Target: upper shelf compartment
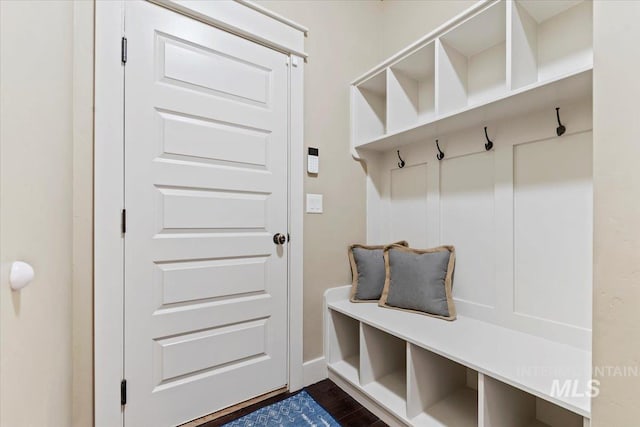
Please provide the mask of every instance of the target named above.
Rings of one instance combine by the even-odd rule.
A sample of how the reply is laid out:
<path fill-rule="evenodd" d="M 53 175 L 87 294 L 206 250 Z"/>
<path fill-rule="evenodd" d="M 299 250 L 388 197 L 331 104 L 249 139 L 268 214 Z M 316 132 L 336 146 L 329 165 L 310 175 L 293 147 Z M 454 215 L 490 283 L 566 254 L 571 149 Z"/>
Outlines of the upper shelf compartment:
<path fill-rule="evenodd" d="M 520 0 L 510 3 L 511 26 L 512 90 L 537 82 L 541 82 L 588 67 L 593 64 L 592 21 L 592 2 L 588 0 L 552 1 Z"/>
<path fill-rule="evenodd" d="M 355 87 L 353 91 L 352 107 L 353 111 L 352 121 L 354 120 L 353 128 L 355 140 L 359 142 L 370 140 L 381 136 L 386 133 L 386 110 L 387 98 L 386 69 L 382 71 Z"/>
<path fill-rule="evenodd" d="M 433 118 L 436 112 L 435 103 L 435 54 L 434 43 L 430 43 L 390 67 L 387 76 L 388 99 L 387 106 L 388 131 L 392 132 Z"/>
<path fill-rule="evenodd" d="M 466 21 L 440 37 L 437 52 L 437 71 L 439 79 L 438 90 L 438 112 L 442 114 L 459 109 L 468 105 L 477 105 L 506 93 L 506 2 L 498 2 L 479 14 Z"/>

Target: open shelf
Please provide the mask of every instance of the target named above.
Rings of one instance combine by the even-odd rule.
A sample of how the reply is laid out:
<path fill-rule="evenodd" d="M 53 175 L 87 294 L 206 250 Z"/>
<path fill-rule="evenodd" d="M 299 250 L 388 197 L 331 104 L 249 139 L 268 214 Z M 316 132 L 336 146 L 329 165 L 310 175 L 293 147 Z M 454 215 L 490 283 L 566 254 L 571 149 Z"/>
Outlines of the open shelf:
<path fill-rule="evenodd" d="M 360 369 L 360 378 L 364 391 L 390 411 L 402 416 L 406 414 L 407 383 L 406 364 L 406 345 L 405 341 L 367 325 L 361 324 L 360 346 L 361 350 Z"/>
<path fill-rule="evenodd" d="M 576 381 L 581 385 L 588 384 L 591 379 L 591 352 L 461 315 L 453 323 L 421 315 L 383 308 L 373 304 L 353 304 L 348 299 L 350 287 L 334 288 L 327 298 L 330 311 L 338 311 L 361 322 L 365 332 L 372 330 L 383 336 L 391 336 L 413 345 L 409 351 L 412 357 L 414 347 L 463 365 L 488 377 L 496 378 L 530 394 L 544 398 L 559 407 L 565 408 L 572 413 L 588 417 L 590 413 L 590 397 L 586 395 L 550 395 L 555 376 L 543 375 L 523 375 L 522 367 L 533 366 L 549 366 L 559 371 L 573 373 L 560 380 Z M 395 340 L 395 347 L 382 349 L 376 357 L 386 360 L 393 354 L 401 353 L 400 346 Z M 361 368 L 364 364 L 365 347 L 361 345 Z M 361 369 L 361 384 L 366 383 Z M 394 371 L 401 370 L 396 363 Z M 369 351 L 368 359 L 375 355 Z"/>
<path fill-rule="evenodd" d="M 329 350 L 328 366 L 354 384 L 359 384 L 359 369 L 360 361 L 359 338 L 359 330 L 360 326 L 358 321 L 352 318 L 338 312 L 331 310 L 329 312 L 329 320 L 333 326 L 329 331 Z"/>
<path fill-rule="evenodd" d="M 384 70 L 357 86 L 353 90 L 353 104 L 355 125 L 354 130 L 354 136 L 357 141 L 364 141 L 384 135 L 386 131 L 387 88 L 386 75 L 386 70 Z"/>
<path fill-rule="evenodd" d="M 469 105 L 477 105 L 507 93 L 506 73 L 506 2 L 498 2 L 480 14 L 473 17 L 440 37 L 437 49 L 438 78 L 438 110 L 440 114 L 456 110 Z"/>
<path fill-rule="evenodd" d="M 390 67 L 387 77 L 387 125 L 388 132 L 415 125 L 433 117 L 436 113 L 435 100 L 435 43 L 430 43 Z"/>
<path fill-rule="evenodd" d="M 484 377 L 484 389 L 483 420 L 485 426 L 498 427 L 583 427 L 583 417 L 551 403 L 489 377 Z"/>
<path fill-rule="evenodd" d="M 415 426 L 447 426 L 474 427 L 478 425 L 478 380 L 477 373 L 457 363 L 414 345 L 409 345 L 409 373 L 407 415 Z"/>
<path fill-rule="evenodd" d="M 592 70 L 590 66 L 570 74 L 561 76 L 554 80 L 543 82 L 538 82 L 511 92 L 485 104 L 477 106 L 467 106 L 445 114 L 440 114 L 430 121 L 364 142 L 357 143 L 356 148 L 380 151 L 385 151 L 406 144 L 422 141 L 428 141 L 432 143 L 435 138 L 444 134 L 474 127 L 496 120 L 502 120 L 550 108 L 553 114 L 556 106 L 575 102 L 581 100 L 591 100 L 592 94 Z"/>
<path fill-rule="evenodd" d="M 511 88 L 516 89 L 540 81 L 544 81 L 591 66 L 593 61 L 592 20 L 592 2 L 588 0 L 551 1 L 519 0 L 511 3 L 511 37 L 512 79 Z"/>

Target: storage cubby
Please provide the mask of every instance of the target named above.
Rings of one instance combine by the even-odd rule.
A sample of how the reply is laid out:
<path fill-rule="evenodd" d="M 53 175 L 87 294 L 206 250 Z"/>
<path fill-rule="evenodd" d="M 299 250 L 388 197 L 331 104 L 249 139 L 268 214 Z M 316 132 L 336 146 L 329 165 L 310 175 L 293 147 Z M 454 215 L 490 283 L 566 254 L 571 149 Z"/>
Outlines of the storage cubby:
<path fill-rule="evenodd" d="M 511 35 L 511 46 L 512 70 L 511 89 L 516 89 L 533 83 L 546 81 L 591 67 L 593 63 L 592 20 L 592 0 L 566 1 L 553 1 L 519 0 L 510 3 Z"/>
<path fill-rule="evenodd" d="M 355 139 L 359 142 L 364 142 L 381 136 L 386 133 L 387 84 L 386 81 L 386 70 L 384 70 L 360 84 L 353 89 L 353 105 L 355 117 Z"/>
<path fill-rule="evenodd" d="M 329 310 L 329 322 L 333 327 L 328 329 L 329 335 L 329 356 L 328 365 L 337 372 L 352 382 L 357 384 L 359 380 L 360 352 L 359 345 L 359 331 L 360 325 L 358 321 L 333 310 Z"/>
<path fill-rule="evenodd" d="M 394 336 L 365 324 L 361 324 L 360 347 L 361 354 L 360 367 L 360 378 L 363 389 L 383 406 L 392 412 L 404 416 L 406 412 L 407 381 L 406 356 L 406 342 Z"/>
<path fill-rule="evenodd" d="M 506 2 L 498 2 L 486 10 L 466 21 L 440 37 L 436 50 L 438 79 L 437 92 L 437 109 L 440 114 L 454 111 L 467 106 L 477 105 L 505 94 L 507 90 L 506 79 Z"/>
<path fill-rule="evenodd" d="M 489 427 L 583 427 L 584 418 L 559 406 L 534 396 L 490 377 L 484 377 L 484 394 L 482 414 L 484 426 Z"/>
<path fill-rule="evenodd" d="M 434 117 L 436 112 L 435 107 L 435 43 L 430 43 L 390 67 L 387 76 L 387 115 L 388 131 L 391 132 L 424 122 Z"/>
<path fill-rule="evenodd" d="M 548 376 L 524 375 L 519 366 L 537 366 L 544 361 L 550 366 L 575 371 L 575 375 L 566 378 L 578 384 L 588 384 L 591 379 L 591 356 L 589 352 L 461 315 L 454 323 L 426 316 L 382 308 L 375 304 L 355 304 L 349 301 L 351 285 L 331 289 L 325 292 L 327 340 L 326 354 L 330 378 L 388 424 L 439 427 L 587 427 L 589 422 L 591 398 L 586 394 L 554 393 L 554 379 Z"/>
<path fill-rule="evenodd" d="M 448 359 L 413 345 L 409 345 L 409 372 L 407 414 L 413 425 L 420 426 L 440 426 L 473 427 L 478 426 L 478 376 L 476 372 Z"/>

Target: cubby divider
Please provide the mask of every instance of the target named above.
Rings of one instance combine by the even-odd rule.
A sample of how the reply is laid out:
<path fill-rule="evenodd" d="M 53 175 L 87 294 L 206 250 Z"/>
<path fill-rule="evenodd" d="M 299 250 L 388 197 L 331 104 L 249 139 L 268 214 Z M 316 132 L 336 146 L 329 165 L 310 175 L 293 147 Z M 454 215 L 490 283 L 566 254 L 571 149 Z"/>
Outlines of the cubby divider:
<path fill-rule="evenodd" d="M 361 324 L 360 343 L 360 378 L 363 389 L 389 410 L 404 417 L 406 413 L 407 381 L 406 342 L 394 336 L 365 324 Z"/>
<path fill-rule="evenodd" d="M 490 377 L 484 377 L 484 395 L 482 401 L 483 406 L 480 411 L 484 427 L 583 427 L 584 418 L 565 409 L 511 386 Z"/>

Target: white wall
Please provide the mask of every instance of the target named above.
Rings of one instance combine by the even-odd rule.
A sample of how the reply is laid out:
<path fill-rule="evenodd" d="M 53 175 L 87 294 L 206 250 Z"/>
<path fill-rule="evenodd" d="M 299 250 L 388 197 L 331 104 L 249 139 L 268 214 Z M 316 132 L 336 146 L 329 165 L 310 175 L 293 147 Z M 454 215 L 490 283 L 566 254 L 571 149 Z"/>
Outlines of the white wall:
<path fill-rule="evenodd" d="M 594 37 L 595 53 L 594 76 L 594 204 L 595 216 L 594 239 L 594 308 L 593 365 L 599 367 L 638 367 L 640 359 L 640 312 L 638 305 L 640 298 L 640 170 L 638 163 L 640 156 L 640 122 L 638 118 L 638 103 L 640 88 L 636 73 L 628 71 L 640 69 L 640 59 L 636 42 L 640 39 L 640 1 L 596 1 L 594 9 Z M 635 426 L 640 418 L 638 395 L 640 380 L 637 376 L 597 376 L 600 383 L 600 396 L 593 400 L 592 427 Z"/>
<path fill-rule="evenodd" d="M 72 112 L 73 2 L 1 1 L 0 6 L 0 266 L 0 425 L 10 427 L 37 426 L 67 427 L 71 424 L 72 350 L 71 299 L 72 217 Z M 8 281 L 10 263 L 16 259 L 33 263 L 37 277 L 30 286 L 18 293 L 10 292 Z"/>

